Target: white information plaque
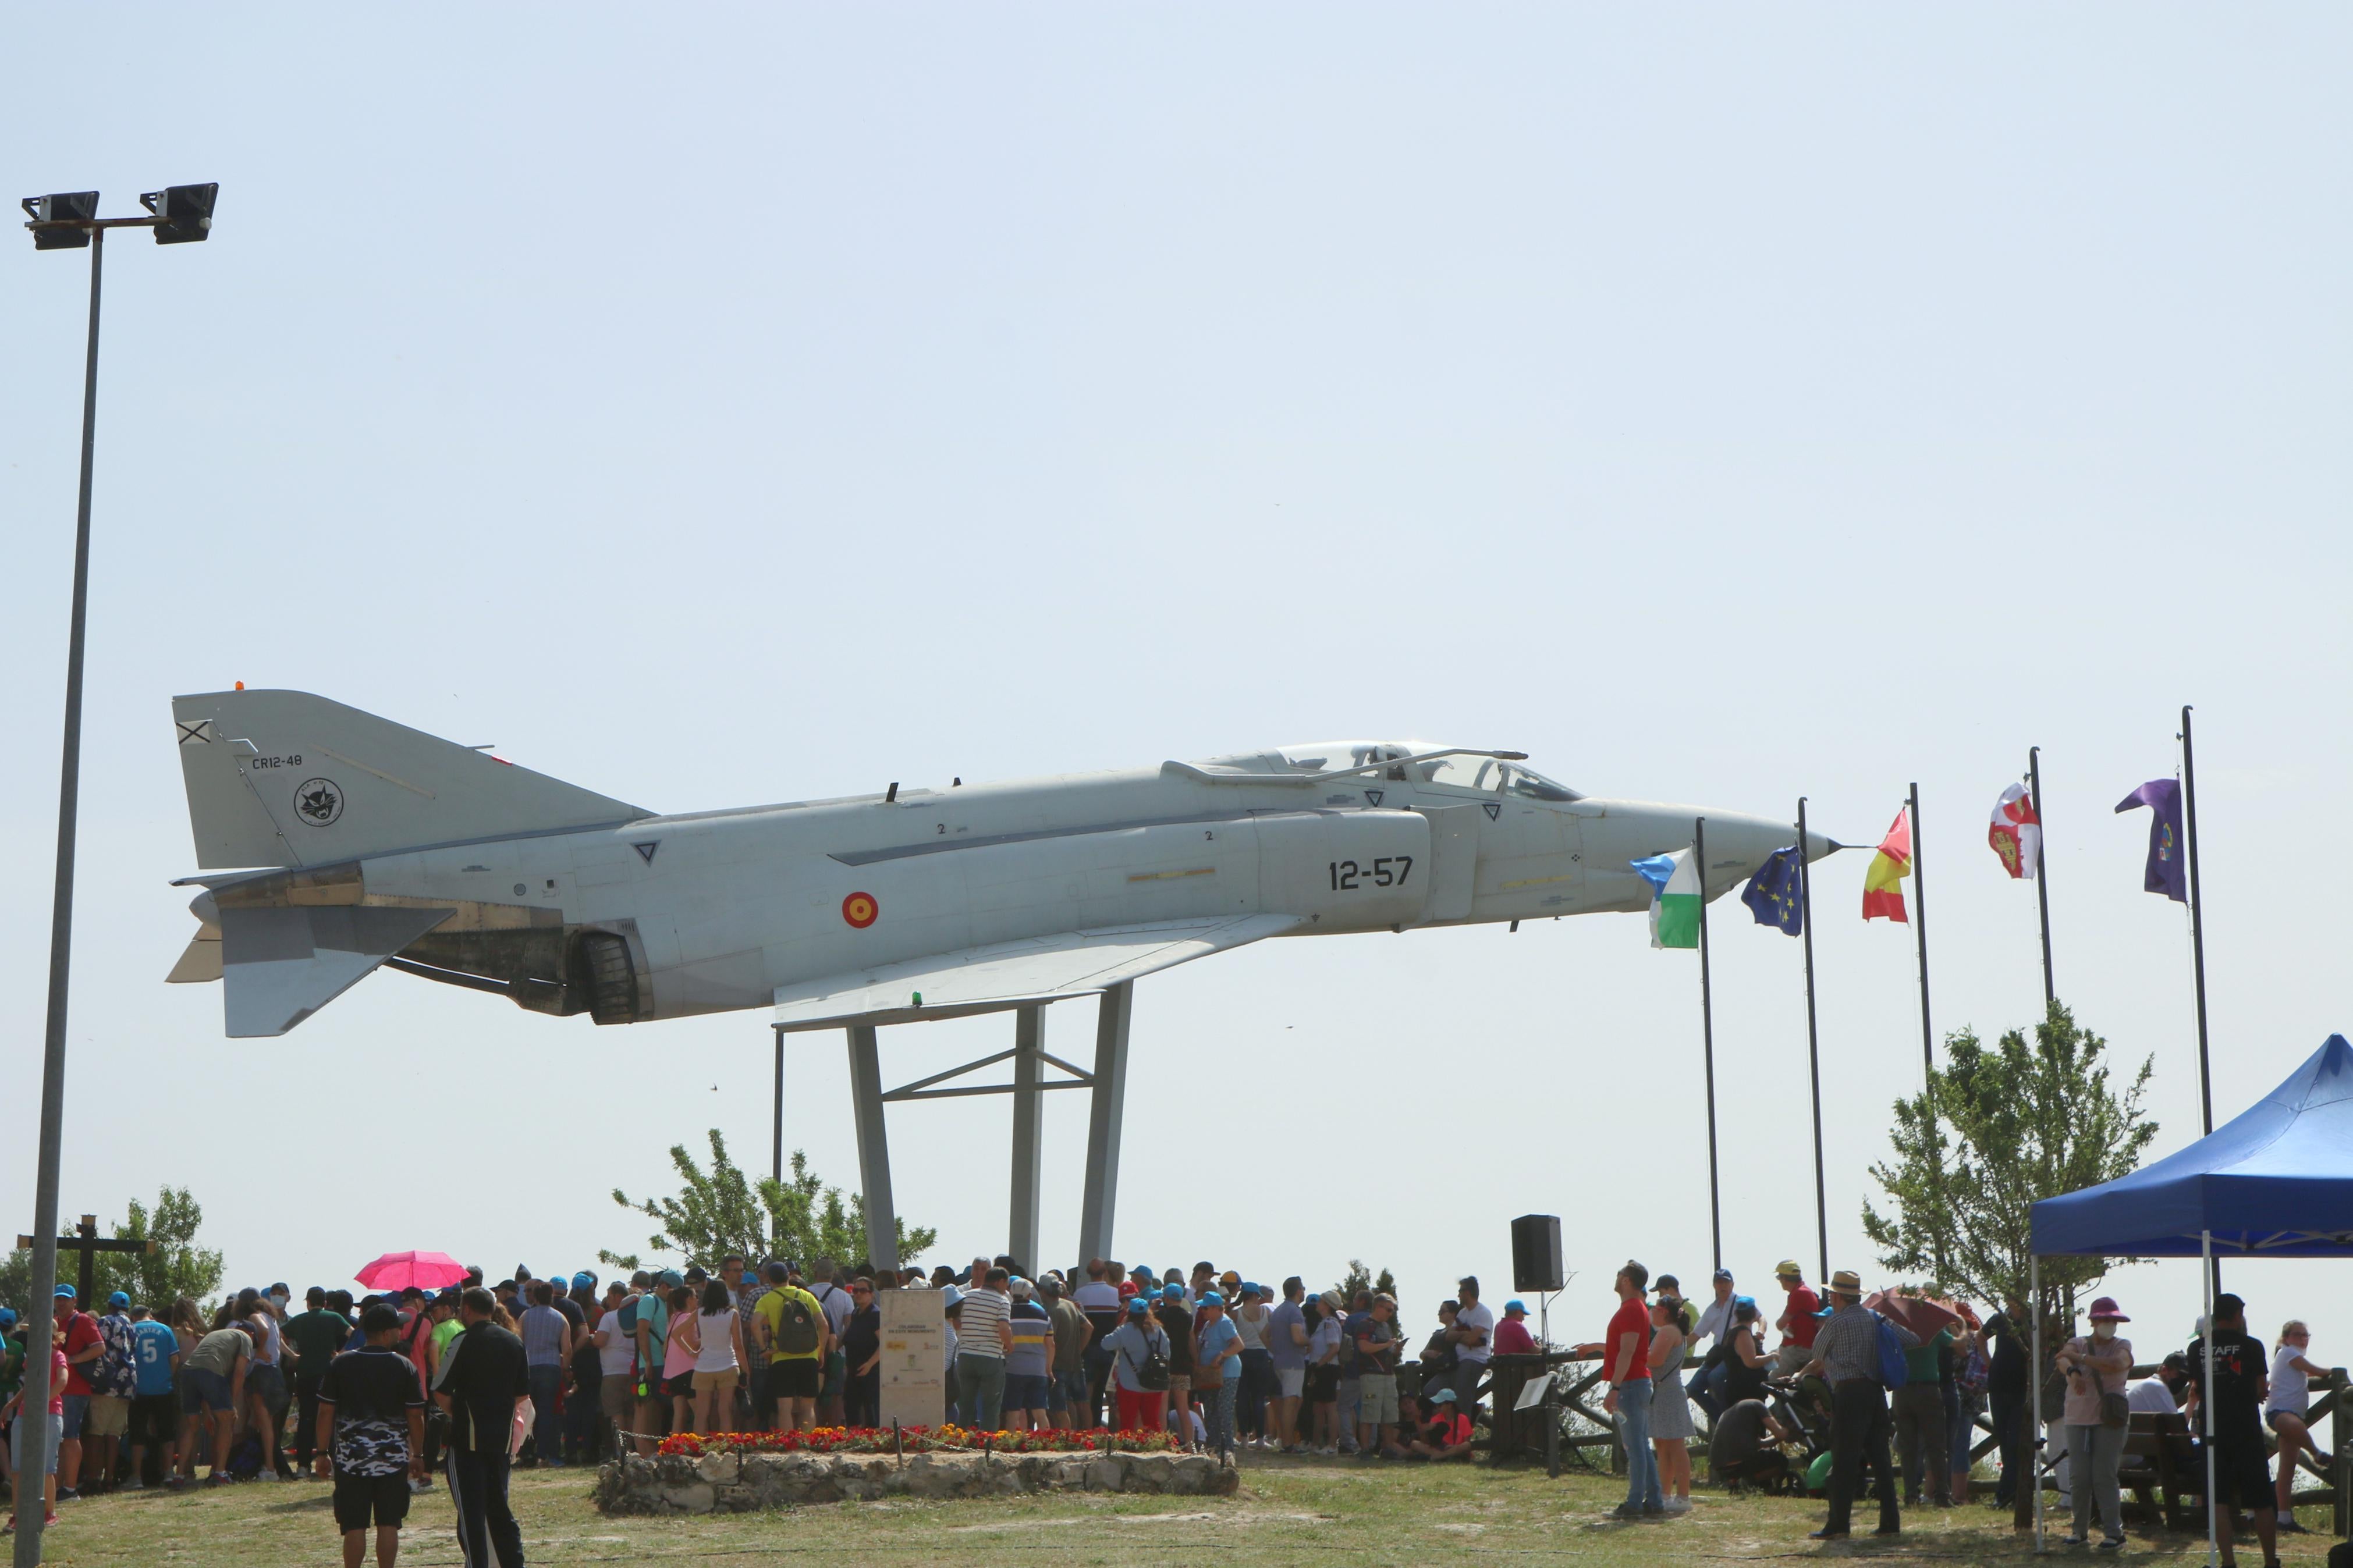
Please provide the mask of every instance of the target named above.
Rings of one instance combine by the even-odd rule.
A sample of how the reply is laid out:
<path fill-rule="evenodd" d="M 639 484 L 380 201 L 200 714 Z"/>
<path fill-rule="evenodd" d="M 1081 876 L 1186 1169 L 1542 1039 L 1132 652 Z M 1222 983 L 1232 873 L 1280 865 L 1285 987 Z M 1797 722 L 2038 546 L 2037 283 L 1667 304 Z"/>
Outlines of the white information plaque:
<path fill-rule="evenodd" d="M 897 1289 L 878 1292 L 881 1323 L 880 1425 L 886 1429 L 895 1421 L 905 1426 L 936 1426 L 944 1420 L 945 1405 L 945 1302 L 941 1291 L 928 1289 Z"/>

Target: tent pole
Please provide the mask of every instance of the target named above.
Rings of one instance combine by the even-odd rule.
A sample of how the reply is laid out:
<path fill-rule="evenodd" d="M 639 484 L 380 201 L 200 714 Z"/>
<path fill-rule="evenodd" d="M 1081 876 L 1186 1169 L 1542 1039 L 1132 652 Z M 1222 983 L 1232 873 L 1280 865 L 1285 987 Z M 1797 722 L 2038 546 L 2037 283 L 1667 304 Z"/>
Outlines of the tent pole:
<path fill-rule="evenodd" d="M 2042 1470 L 2042 1454 L 2044 1434 L 2041 1413 L 2043 1357 L 2043 1308 L 2040 1293 L 2039 1253 L 2030 1253 L 2030 1308 L 2033 1314 L 2033 1358 L 2029 1394 L 2031 1405 L 2034 1438 L 2028 1458 L 2029 1474 L 2022 1481 L 2033 1488 L 2035 1518 L 2035 1552 L 2040 1555 L 2044 1550 L 2044 1504 Z"/>
<path fill-rule="evenodd" d="M 2211 1318 L 2214 1306 L 2214 1278 L 2211 1231 L 2201 1230 L 2201 1269 L 2205 1311 L 2200 1338 L 2204 1361 L 2204 1381 L 2200 1392 L 2204 1426 L 2208 1523 L 2208 1568 L 2219 1568 L 2218 1513 L 2215 1496 L 2216 1474 L 2213 1360 L 2214 1324 Z"/>

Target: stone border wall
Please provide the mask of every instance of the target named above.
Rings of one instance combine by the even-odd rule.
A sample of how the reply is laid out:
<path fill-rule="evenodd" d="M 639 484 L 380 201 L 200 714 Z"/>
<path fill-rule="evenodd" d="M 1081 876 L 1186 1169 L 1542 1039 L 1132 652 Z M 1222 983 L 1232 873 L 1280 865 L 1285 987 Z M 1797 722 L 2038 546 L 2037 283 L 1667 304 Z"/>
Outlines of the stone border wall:
<path fill-rule="evenodd" d="M 888 1454 L 775 1454 L 634 1457 L 606 1463 L 598 1471 L 596 1502 L 604 1513 L 634 1515 L 754 1511 L 809 1504 L 902 1498 L 924 1500 L 1000 1497 L 1039 1492 L 1074 1491 L 1231 1496 L 1239 1488 L 1239 1473 L 1210 1458 L 1170 1453 L 1082 1453 L 1023 1455 L 930 1454 L 907 1456 L 902 1463 Z"/>

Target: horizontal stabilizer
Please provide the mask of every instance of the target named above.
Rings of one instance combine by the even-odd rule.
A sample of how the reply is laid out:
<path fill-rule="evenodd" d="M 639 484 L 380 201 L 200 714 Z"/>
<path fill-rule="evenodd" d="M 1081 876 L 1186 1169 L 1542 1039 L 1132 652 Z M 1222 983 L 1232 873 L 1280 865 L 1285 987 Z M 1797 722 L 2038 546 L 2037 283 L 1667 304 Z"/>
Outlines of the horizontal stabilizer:
<path fill-rule="evenodd" d="M 789 1030 L 929 1021 L 1009 1008 L 1101 992 L 1113 984 L 1288 931 L 1302 922 L 1297 915 L 1248 915 L 1092 929 L 972 948 L 776 988 L 776 1025 Z"/>
<path fill-rule="evenodd" d="M 232 1037 L 275 1037 L 290 1031 L 406 946 L 450 918 L 454 910 L 361 907 L 228 909 L 220 911 L 219 961 L 225 982 L 226 1033 Z"/>

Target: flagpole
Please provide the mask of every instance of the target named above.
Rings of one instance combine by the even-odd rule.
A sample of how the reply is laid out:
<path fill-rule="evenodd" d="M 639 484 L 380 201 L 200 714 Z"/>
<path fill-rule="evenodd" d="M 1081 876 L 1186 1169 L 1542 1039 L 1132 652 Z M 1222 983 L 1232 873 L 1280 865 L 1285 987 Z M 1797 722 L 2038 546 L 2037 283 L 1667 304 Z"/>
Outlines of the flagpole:
<path fill-rule="evenodd" d="M 2191 708 L 2188 704 L 2181 709 L 2182 787 L 2192 936 L 2196 1018 L 2200 1057 L 2202 1122 L 2205 1134 L 2213 1131 L 2202 935 L 2202 880 L 2200 877 L 2191 730 Z"/>
<path fill-rule="evenodd" d="M 1924 1084 L 1932 1079 L 1934 1069 L 1927 953 L 1926 934 L 1925 888 L 1918 789 L 1916 781 L 1910 785 L 1908 805 L 1911 826 L 1911 866 L 1914 898 L 1914 922 L 1915 930 L 1923 1033 Z"/>
<path fill-rule="evenodd" d="M 1708 889 L 1704 847 L 1704 817 L 1694 819 L 1694 858 L 1699 887 L 1698 939 L 1700 956 L 1704 1046 L 1708 1119 L 1712 1245 L 1715 1269 L 1723 1268 L 1722 1253 L 1715 1095 L 1713 1059 L 1711 978 L 1707 918 Z"/>
<path fill-rule="evenodd" d="M 1829 1278 L 1823 1140 L 1815 995 L 1810 866 L 1808 862 L 1807 797 L 1799 797 L 1797 817 L 1801 935 L 1803 945 L 1806 1006 L 1811 1090 L 1817 1214 L 1820 1267 L 1817 1278 L 1826 1281 Z"/>
<path fill-rule="evenodd" d="M 2046 1013 L 2056 1002 L 2051 943 L 2047 889 L 2047 824 L 2039 772 L 2039 746 L 2030 747 L 2029 783 L 2032 806 L 2038 822 L 2036 874 L 2041 930 L 2042 958 L 2045 985 Z"/>
<path fill-rule="evenodd" d="M 1910 784 L 1907 807 L 1911 824 L 1911 866 L 1923 1034 L 1925 1130 L 1929 1142 L 1932 1175 L 1936 1174 L 1941 1157 L 1933 1086 L 1934 1060 L 1926 935 L 1923 839 L 1920 823 L 1918 785 L 1915 781 Z M 1935 1246 L 1938 1286 L 1945 1285 L 1946 1261 L 1943 1231 L 1945 1223 L 1939 1181 L 1936 1196 L 1937 1220 Z"/>
<path fill-rule="evenodd" d="M 2190 705 L 2181 709 L 2182 792 L 2193 954 L 2194 990 L 2200 1079 L 2202 1127 L 2207 1135 L 2213 1131 L 2207 1006 L 2202 936 L 2203 888 L 2199 868 Z M 2210 1253 L 2206 1261 L 2209 1292 L 2220 1293 L 2219 1260 Z M 2211 1322 L 2210 1315 L 2207 1338 L 2211 1339 Z"/>

